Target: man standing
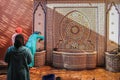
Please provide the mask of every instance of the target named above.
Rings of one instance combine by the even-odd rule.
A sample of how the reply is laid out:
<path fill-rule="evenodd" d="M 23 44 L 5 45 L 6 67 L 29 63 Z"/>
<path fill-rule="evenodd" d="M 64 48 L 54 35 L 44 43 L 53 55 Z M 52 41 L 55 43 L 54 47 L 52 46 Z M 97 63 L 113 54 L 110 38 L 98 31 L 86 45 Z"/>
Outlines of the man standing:
<path fill-rule="evenodd" d="M 32 56 L 32 62 L 29 66 L 29 67 L 33 67 L 34 65 L 34 58 L 36 51 L 36 44 L 38 40 L 38 39 L 43 40 L 44 40 L 44 36 L 41 35 L 41 32 L 34 32 L 29 38 L 25 46 L 29 48 L 31 50 Z"/>
<path fill-rule="evenodd" d="M 16 35 L 19 34 L 23 33 L 22 32 L 22 28 L 21 27 L 17 27 L 15 30 L 15 32 L 12 36 L 12 44 L 14 45 Z"/>

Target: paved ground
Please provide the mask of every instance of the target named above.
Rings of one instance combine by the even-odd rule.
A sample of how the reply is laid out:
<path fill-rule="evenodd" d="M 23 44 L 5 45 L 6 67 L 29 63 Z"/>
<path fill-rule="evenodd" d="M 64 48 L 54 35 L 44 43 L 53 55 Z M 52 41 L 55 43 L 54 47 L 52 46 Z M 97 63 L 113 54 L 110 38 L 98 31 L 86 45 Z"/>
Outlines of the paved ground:
<path fill-rule="evenodd" d="M 7 63 L 6 63 L 2 60 L 0 60 L 0 74 L 6 74 L 7 72 Z"/>
<path fill-rule="evenodd" d="M 42 77 L 49 74 L 54 74 L 56 78 L 57 77 L 61 78 L 61 80 L 120 80 L 120 72 L 115 73 L 113 72 L 108 71 L 104 68 L 103 67 L 99 67 L 95 69 L 89 70 L 85 70 L 75 71 L 63 69 L 59 69 L 53 68 L 49 66 L 44 66 L 37 68 L 35 67 L 31 68 L 30 71 L 30 76 L 31 80 L 42 80 Z M 3 61 L 0 60 L 0 80 L 6 80 L 7 68 L 7 64 Z M 59 78 L 58 80 L 60 80 Z"/>

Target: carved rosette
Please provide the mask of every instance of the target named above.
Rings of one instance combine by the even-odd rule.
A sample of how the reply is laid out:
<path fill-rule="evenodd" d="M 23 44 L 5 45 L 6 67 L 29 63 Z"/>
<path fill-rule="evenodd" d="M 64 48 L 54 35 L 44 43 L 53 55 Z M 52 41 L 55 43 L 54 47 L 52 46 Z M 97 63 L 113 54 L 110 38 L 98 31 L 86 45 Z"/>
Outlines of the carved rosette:
<path fill-rule="evenodd" d="M 88 40 L 89 40 L 90 35 L 91 31 L 89 21 L 87 17 L 88 16 L 86 16 L 80 12 L 75 10 L 76 11 L 72 11 L 68 13 L 68 14 L 64 16 L 60 24 L 59 31 L 60 29 L 60 33 L 62 40 L 62 44 L 60 44 L 61 46 L 59 47 L 66 49 L 71 49 L 86 50 L 93 50 L 93 45 L 89 44 Z"/>

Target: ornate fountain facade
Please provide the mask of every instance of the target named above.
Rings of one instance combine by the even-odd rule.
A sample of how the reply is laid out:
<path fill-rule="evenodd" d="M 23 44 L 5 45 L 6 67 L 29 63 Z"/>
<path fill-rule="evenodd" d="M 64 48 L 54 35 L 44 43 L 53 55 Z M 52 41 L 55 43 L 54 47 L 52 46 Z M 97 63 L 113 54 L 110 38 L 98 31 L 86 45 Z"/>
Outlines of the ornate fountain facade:
<path fill-rule="evenodd" d="M 80 69 L 85 68 L 90 66 L 91 64 L 93 65 L 89 68 L 95 68 L 97 64 L 98 65 L 103 65 L 104 63 L 104 54 L 106 46 L 105 45 L 106 34 L 105 33 L 105 3 L 103 2 L 99 3 L 97 2 L 91 1 L 91 3 L 83 3 L 80 1 L 75 0 L 72 4 L 70 0 L 61 1 L 61 0 L 56 1 L 52 0 L 48 0 L 47 3 L 43 0 L 42 1 L 36 0 L 35 4 L 37 5 L 36 8 L 39 7 L 41 7 L 42 13 L 43 11 L 45 15 L 45 19 L 46 19 L 44 23 L 46 24 L 44 29 L 46 38 L 45 43 L 45 48 L 47 53 L 46 56 L 46 62 L 49 64 L 51 64 L 56 67 L 60 68 L 77 69 L 77 68 Z M 78 64 L 81 64 L 85 67 L 82 67 Z M 36 9 L 35 9 L 36 11 L 38 10 Z M 89 66 L 85 66 L 88 65 L 90 65 Z M 67 67 L 70 66 L 72 67 Z M 83 60 L 83 64 L 82 62 Z"/>

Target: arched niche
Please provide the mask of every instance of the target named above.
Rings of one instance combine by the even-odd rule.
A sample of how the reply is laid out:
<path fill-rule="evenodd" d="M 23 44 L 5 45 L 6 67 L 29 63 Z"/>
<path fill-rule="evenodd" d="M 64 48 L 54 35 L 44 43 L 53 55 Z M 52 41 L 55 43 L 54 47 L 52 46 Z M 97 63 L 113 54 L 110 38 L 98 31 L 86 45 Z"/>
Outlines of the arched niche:
<path fill-rule="evenodd" d="M 33 17 L 33 32 L 36 31 L 42 32 L 41 33 L 41 35 L 44 36 L 44 39 L 45 37 L 45 25 L 46 17 L 45 8 L 44 4 L 40 1 L 35 1 L 34 4 Z M 40 43 L 38 41 L 37 46 L 37 48 L 41 48 L 42 50 L 45 49 L 45 39 Z"/>
<path fill-rule="evenodd" d="M 45 11 L 43 5 L 42 6 L 41 2 L 37 2 L 39 3 L 35 4 L 35 8 L 33 14 L 33 29 L 34 27 L 33 31 L 40 31 L 44 37 L 45 33 Z"/>
<path fill-rule="evenodd" d="M 114 50 L 112 49 L 118 48 L 119 40 L 119 25 L 120 27 L 119 22 L 120 22 L 119 18 L 120 14 L 118 9 L 115 3 L 113 1 L 110 5 L 109 3 L 109 8 L 107 14 L 107 51 Z"/>

